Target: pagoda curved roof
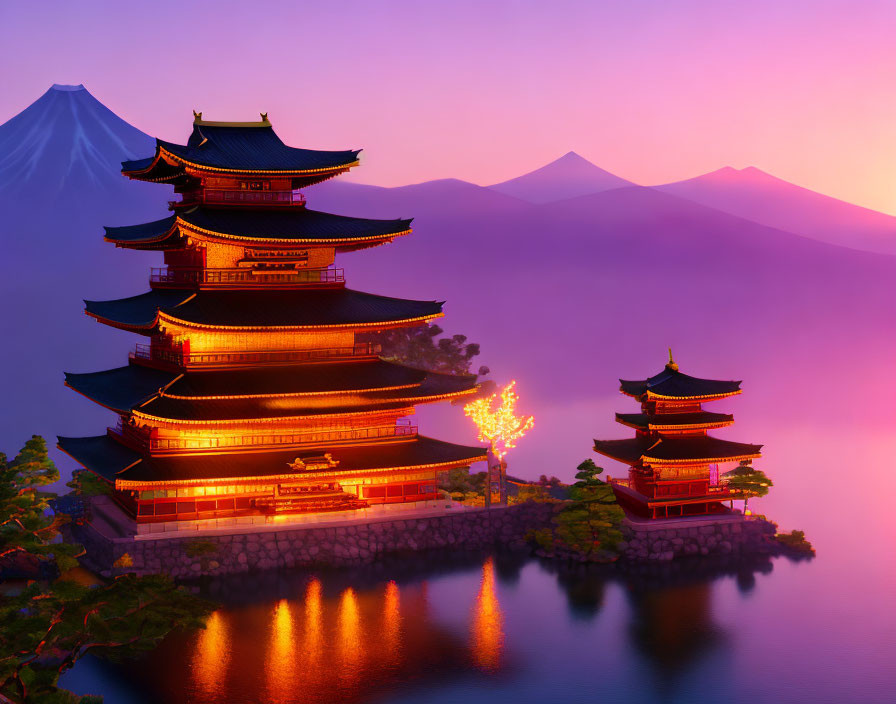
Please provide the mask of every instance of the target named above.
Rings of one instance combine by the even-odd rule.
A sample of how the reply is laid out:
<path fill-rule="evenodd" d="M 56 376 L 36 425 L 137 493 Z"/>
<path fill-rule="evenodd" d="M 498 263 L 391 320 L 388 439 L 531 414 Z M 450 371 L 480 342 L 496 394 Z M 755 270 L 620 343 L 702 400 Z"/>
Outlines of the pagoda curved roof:
<path fill-rule="evenodd" d="M 198 120 L 194 122 L 192 132 L 185 145 L 156 139 L 156 152 L 152 157 L 122 162 L 122 171 L 131 178 L 154 181 L 171 180 L 182 176 L 187 168 L 248 174 L 261 173 L 314 177 L 318 181 L 357 165 L 359 150 L 325 151 L 289 147 L 278 137 L 269 121 L 265 119 L 258 123 L 218 123 Z"/>
<path fill-rule="evenodd" d="M 734 442 L 704 435 L 696 437 L 669 438 L 641 437 L 619 440 L 595 440 L 594 450 L 598 453 L 619 461 L 633 465 L 643 462 L 647 464 L 679 464 L 701 462 L 709 463 L 750 459 L 760 457 L 761 445 Z"/>
<path fill-rule="evenodd" d="M 692 399 L 715 398 L 733 395 L 741 392 L 740 387 L 741 381 L 732 381 L 712 380 L 695 377 L 683 373 L 668 364 L 661 372 L 645 380 L 620 380 L 620 389 L 623 393 L 638 398 L 646 396 L 651 397 L 678 399 Z"/>
<path fill-rule="evenodd" d="M 323 363 L 271 368 L 175 372 L 159 370 L 136 363 L 110 370 L 81 374 L 66 374 L 66 385 L 98 403 L 116 412 L 125 413 L 137 408 L 148 415 L 169 419 L 213 420 L 332 413 L 354 410 L 374 410 L 439 400 L 473 391 L 476 387 L 476 377 L 472 375 L 452 375 L 426 371 L 382 360 L 372 360 L 361 362 Z"/>
<path fill-rule="evenodd" d="M 297 448 L 261 453 L 243 453 L 150 457 L 127 448 L 108 435 L 78 438 L 58 437 L 58 447 L 87 469 L 111 482 L 116 482 L 119 488 L 137 488 L 142 485 L 151 488 L 152 484 L 183 484 L 221 480 L 247 479 L 276 477 L 321 480 L 325 477 L 337 480 L 344 474 L 380 473 L 387 470 L 463 466 L 486 459 L 486 449 L 482 447 L 458 445 L 422 436 L 397 441 L 361 446 Z M 289 466 L 296 458 L 320 456 L 329 452 L 338 463 L 334 469 L 309 472 L 298 472 Z"/>
<path fill-rule="evenodd" d="M 632 427 L 645 429 L 654 428 L 708 426 L 717 427 L 733 423 L 733 415 L 703 411 L 688 413 L 677 413 L 657 414 L 635 413 L 630 414 L 622 413 L 616 413 L 616 421 Z"/>
<path fill-rule="evenodd" d="M 152 398 L 134 410 L 140 415 L 164 421 L 214 422 L 226 422 L 262 419 L 372 413 L 382 411 L 406 411 L 415 404 L 439 400 L 473 391 L 476 387 L 475 378 L 470 376 L 455 377 L 443 374 L 429 374 L 422 382 L 410 387 L 352 394 L 324 395 L 239 396 L 227 398 L 174 397 L 164 394 Z"/>
<path fill-rule="evenodd" d="M 121 246 L 145 247 L 154 244 L 163 245 L 177 238 L 181 227 L 223 237 L 244 240 L 339 245 L 362 241 L 390 239 L 410 232 L 412 219 L 381 220 L 336 215 L 300 207 L 262 210 L 247 210 L 222 208 L 192 207 L 162 219 L 137 225 L 105 228 L 105 239 Z"/>
<path fill-rule="evenodd" d="M 177 372 L 164 371 L 136 364 L 131 364 L 127 366 L 98 372 L 75 374 L 65 372 L 65 384 L 71 388 L 99 404 L 116 412 L 125 413 L 156 395 L 180 376 Z"/>
<path fill-rule="evenodd" d="M 129 226 L 104 227 L 106 240 L 117 243 L 126 244 L 146 244 L 167 239 L 172 234 L 177 218 L 176 214 L 155 221 Z"/>
<path fill-rule="evenodd" d="M 340 287 L 331 289 L 303 289 L 260 291 L 192 291 L 157 289 L 132 297 L 106 301 L 85 301 L 87 314 L 115 327 L 136 331 L 148 331 L 156 327 L 160 316 L 188 325 L 222 328 L 271 328 L 371 327 L 409 324 L 441 316 L 442 302 L 401 299 L 366 293 Z"/>

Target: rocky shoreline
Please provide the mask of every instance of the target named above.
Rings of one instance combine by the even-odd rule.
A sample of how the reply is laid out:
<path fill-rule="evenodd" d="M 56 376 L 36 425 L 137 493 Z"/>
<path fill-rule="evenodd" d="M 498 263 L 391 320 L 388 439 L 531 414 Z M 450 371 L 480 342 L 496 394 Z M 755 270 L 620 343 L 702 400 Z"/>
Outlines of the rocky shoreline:
<path fill-rule="evenodd" d="M 487 509 L 458 509 L 454 512 L 428 516 L 381 519 L 367 523 L 336 524 L 323 527 L 309 526 L 230 534 L 142 538 L 107 538 L 88 525 L 67 527 L 67 539 L 85 545 L 84 566 L 106 577 L 123 572 L 142 574 L 165 572 L 176 578 L 191 578 L 315 566 L 348 567 L 372 563 L 388 557 L 437 550 L 456 552 L 490 550 L 530 553 L 560 561 L 583 562 L 581 555 L 550 553 L 532 547 L 531 532 L 549 526 L 562 504 L 529 502 L 506 507 Z M 618 550 L 618 563 L 661 563 L 689 557 L 782 553 L 782 546 L 775 539 L 776 525 L 765 520 L 730 514 L 716 518 L 679 519 L 667 522 L 638 522 L 627 519 L 622 527 L 624 539 Z"/>

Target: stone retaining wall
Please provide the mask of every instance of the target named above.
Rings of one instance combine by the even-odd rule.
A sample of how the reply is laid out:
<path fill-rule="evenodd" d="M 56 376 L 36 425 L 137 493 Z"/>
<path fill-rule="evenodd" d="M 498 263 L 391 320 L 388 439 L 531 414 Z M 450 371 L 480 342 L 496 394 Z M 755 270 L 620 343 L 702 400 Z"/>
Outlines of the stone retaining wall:
<path fill-rule="evenodd" d="M 219 575 L 314 565 L 347 566 L 371 562 L 386 554 L 442 549 L 461 550 L 478 550 L 495 548 L 528 549 L 524 537 L 529 530 L 547 525 L 557 508 L 554 504 L 527 503 L 503 508 L 483 509 L 457 509 L 455 513 L 322 527 L 307 527 L 218 535 L 148 539 L 120 538 L 109 540 L 89 526 L 71 526 L 69 539 L 84 544 L 88 551 L 83 560 L 85 565 L 105 576 L 112 574 L 112 564 L 127 552 L 134 566 L 120 570 L 144 574 L 165 572 L 174 577 L 195 577 L 203 575 Z M 199 555 L 197 549 L 209 550 Z"/>
<path fill-rule="evenodd" d="M 474 551 L 501 549 L 532 551 L 525 537 L 530 530 L 548 527 L 562 504 L 526 503 L 492 510 L 458 508 L 451 513 L 401 518 L 382 518 L 366 523 L 350 523 L 325 526 L 307 526 L 229 534 L 145 538 L 106 538 L 91 526 L 67 526 L 67 539 L 85 545 L 84 565 L 106 577 L 113 573 L 113 563 L 127 553 L 133 566 L 118 570 L 143 574 L 164 572 L 179 578 L 242 573 L 316 565 L 344 567 L 374 562 L 384 556 L 435 550 Z M 624 542 L 620 546 L 620 563 L 657 563 L 689 556 L 728 556 L 775 552 L 779 544 L 774 540 L 775 525 L 763 520 L 733 515 L 651 522 L 626 521 L 623 527 Z M 576 561 L 577 555 L 554 555 L 555 559 Z"/>
<path fill-rule="evenodd" d="M 624 542 L 620 545 L 621 559 L 628 561 L 667 561 L 686 556 L 713 555 L 728 555 L 740 553 L 772 553 L 779 547 L 774 538 L 776 527 L 770 522 L 760 519 L 746 519 L 738 514 L 716 518 L 675 519 L 658 523 L 634 523 L 628 520 L 623 528 Z"/>

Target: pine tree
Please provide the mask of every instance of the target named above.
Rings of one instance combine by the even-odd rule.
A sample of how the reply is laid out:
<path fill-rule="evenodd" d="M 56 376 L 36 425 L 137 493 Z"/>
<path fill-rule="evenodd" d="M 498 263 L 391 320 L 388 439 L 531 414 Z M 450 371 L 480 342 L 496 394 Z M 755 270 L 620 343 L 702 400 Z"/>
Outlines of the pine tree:
<path fill-rule="evenodd" d="M 744 501 L 744 511 L 746 512 L 749 498 L 760 497 L 767 495 L 773 483 L 763 472 L 754 468 L 748 459 L 740 463 L 738 467 L 725 474 L 727 486 L 733 491 L 737 492 Z"/>
<path fill-rule="evenodd" d="M 604 471 L 590 459 L 586 459 L 577 468 L 576 481 L 570 489 L 571 503 L 562 509 L 555 520 L 556 525 L 555 536 L 563 546 L 592 559 L 608 558 L 613 554 L 622 538 L 620 527 L 625 514 L 617 503 L 611 487 L 597 477 Z"/>
<path fill-rule="evenodd" d="M 99 587 L 87 587 L 65 578 L 65 571 L 76 564 L 76 557 L 83 552 L 83 547 L 59 541 L 59 530 L 69 519 L 61 514 L 52 515 L 48 509 L 54 494 L 38 490 L 58 480 L 59 472 L 47 454 L 46 442 L 34 435 L 11 463 L 0 452 L 0 569 L 7 560 L 54 561 L 62 576 L 55 579 L 29 582 L 20 592 L 0 598 L 0 700 L 16 702 L 44 702 L 56 704 L 97 704 L 99 697 L 79 697 L 56 687 L 59 676 L 89 652 L 112 658 L 130 651 L 150 648 L 175 627 L 194 628 L 202 626 L 211 606 L 175 585 L 166 577 L 125 575 Z"/>
<path fill-rule="evenodd" d="M 5 560 L 28 559 L 35 563 L 54 560 L 60 571 L 76 565 L 75 557 L 83 551 L 79 546 L 53 542 L 62 526 L 68 521 L 66 516 L 50 514 L 50 501 L 55 494 L 39 491 L 40 487 L 51 484 L 59 479 L 59 472 L 48 456 L 46 443 L 42 437 L 34 435 L 25 445 L 12 462 L 7 462 L 5 455 L 0 454 L 0 568 Z"/>

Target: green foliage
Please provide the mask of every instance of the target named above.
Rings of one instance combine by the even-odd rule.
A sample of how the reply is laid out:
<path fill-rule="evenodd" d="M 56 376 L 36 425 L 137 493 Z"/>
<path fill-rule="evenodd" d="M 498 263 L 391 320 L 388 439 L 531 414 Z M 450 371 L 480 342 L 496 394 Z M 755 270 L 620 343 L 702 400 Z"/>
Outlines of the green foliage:
<path fill-rule="evenodd" d="M 113 492 L 109 483 L 101 479 L 91 472 L 85 470 L 73 471 L 72 480 L 65 485 L 72 488 L 74 493 L 85 498 L 102 495 L 109 495 Z"/>
<path fill-rule="evenodd" d="M 109 658 L 120 659 L 152 648 L 175 627 L 200 628 L 211 610 L 210 605 L 177 586 L 166 576 L 140 577 L 125 575 L 100 588 L 92 588 L 62 579 L 49 584 L 31 583 L 17 595 L 3 600 L 0 609 L 0 692 L 14 701 L 56 702 L 79 701 L 56 688 L 57 678 L 88 652 Z"/>
<path fill-rule="evenodd" d="M 202 626 L 211 606 L 176 586 L 166 577 L 125 575 L 101 587 L 87 587 L 61 577 L 48 582 L 30 582 L 19 592 L 0 599 L 0 699 L 16 702 L 40 702 L 44 704 L 98 704 L 100 697 L 81 697 L 57 688 L 58 677 L 87 652 L 109 657 L 123 657 L 135 651 L 151 648 L 174 627 L 194 628 Z M 63 515 L 49 515 L 49 501 L 55 496 L 38 489 L 58 480 L 59 472 L 48 457 L 45 440 L 34 435 L 11 463 L 0 452 L 0 567 L 4 560 L 24 560 L 26 564 L 53 559 L 61 573 L 77 564 L 76 557 L 84 552 L 81 546 L 60 542 L 59 530 L 69 519 Z M 128 569 L 133 564 L 129 556 L 121 556 L 119 567 Z"/>
<path fill-rule="evenodd" d="M 743 500 L 746 511 L 748 499 L 767 495 L 773 483 L 763 472 L 752 467 L 749 461 L 742 461 L 736 469 L 726 473 L 727 485 L 729 489 L 738 493 Z"/>
<path fill-rule="evenodd" d="M 59 472 L 48 456 L 45 440 L 35 434 L 25 445 L 12 462 L 7 462 L 5 455 L 0 454 L 0 566 L 5 561 L 27 558 L 34 563 L 54 559 L 61 571 L 76 565 L 75 557 L 84 551 L 78 546 L 52 542 L 58 534 L 59 528 L 68 521 L 67 517 L 49 515 L 49 501 L 56 495 L 39 491 L 40 487 L 53 483 L 59 479 Z"/>
<path fill-rule="evenodd" d="M 788 549 L 798 553 L 803 553 L 809 555 L 815 555 L 815 549 L 805 537 L 804 531 L 794 530 L 789 533 L 780 533 L 776 534 L 775 539 Z"/>
<path fill-rule="evenodd" d="M 516 497 L 511 497 L 512 503 L 521 503 L 531 501 L 540 503 L 552 501 L 552 497 L 548 494 L 546 486 L 538 484 L 523 484 L 518 487 L 518 493 Z"/>
<path fill-rule="evenodd" d="M 560 479 L 553 475 L 549 478 L 543 474 L 539 476 L 538 484 L 545 487 L 556 487 L 561 485 L 562 483 Z"/>
<path fill-rule="evenodd" d="M 624 513 L 617 503 L 611 487 L 597 477 L 604 471 L 590 459 L 586 459 L 577 467 L 576 482 L 570 489 L 571 500 L 559 513 L 555 519 L 550 542 L 547 535 L 540 533 L 534 538 L 542 548 L 571 552 L 588 560 L 599 561 L 614 558 L 619 543 L 622 539 L 621 526 Z M 551 548 L 543 547 L 550 543 Z"/>
<path fill-rule="evenodd" d="M 439 474 L 438 483 L 439 488 L 452 494 L 452 498 L 457 494 L 471 494 L 484 497 L 487 483 L 487 472 L 482 472 L 471 474 L 467 468 L 456 468 Z"/>
<path fill-rule="evenodd" d="M 554 536 L 552 530 L 548 528 L 530 530 L 526 535 L 527 539 L 535 543 L 536 546 L 547 551 L 553 551 L 554 547 Z"/>
<path fill-rule="evenodd" d="M 445 331 L 437 325 L 428 324 L 419 326 L 394 329 L 366 335 L 363 340 L 382 345 L 383 357 L 394 359 L 411 366 L 438 372 L 457 374 L 471 374 L 472 359 L 480 353 L 480 345 L 476 343 L 468 343 L 466 336 L 458 334 L 437 339 Z M 482 365 L 476 373 L 480 376 L 488 375 L 490 369 Z"/>
<path fill-rule="evenodd" d="M 184 552 L 190 557 L 202 557 L 218 553 L 218 546 L 214 541 L 197 539 L 187 542 L 184 548 Z"/>

